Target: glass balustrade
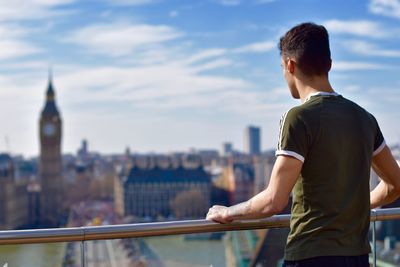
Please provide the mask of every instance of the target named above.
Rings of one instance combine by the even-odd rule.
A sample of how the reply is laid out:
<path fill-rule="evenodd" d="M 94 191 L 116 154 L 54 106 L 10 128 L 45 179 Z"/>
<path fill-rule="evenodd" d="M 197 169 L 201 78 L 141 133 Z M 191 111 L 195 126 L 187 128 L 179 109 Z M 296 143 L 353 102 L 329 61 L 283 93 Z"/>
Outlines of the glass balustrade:
<path fill-rule="evenodd" d="M 283 257 L 285 243 L 289 229 L 286 227 L 289 216 L 283 215 L 260 221 L 243 222 L 221 225 L 202 220 L 196 221 L 183 221 L 160 223 L 146 223 L 142 224 L 61 229 L 44 229 L 24 231 L 0 231 L 0 267 L 29 267 L 33 266 L 48 267 L 109 267 L 143 267 L 148 266 L 175 267 L 186 266 L 201 267 L 218 267 L 229 266 L 244 267 L 281 266 Z M 400 208 L 373 211 L 371 218 L 370 243 L 377 253 L 371 252 L 370 257 L 371 266 L 385 267 L 400 266 L 400 243 L 397 239 L 400 233 Z M 74 240 L 70 242 L 61 242 L 67 240 Z M 33 242 L 37 244 L 28 244 Z"/>
<path fill-rule="evenodd" d="M 103 266 L 137 266 L 184 267 L 188 266 L 201 267 L 249 266 L 253 264 L 256 264 L 252 266 L 280 266 L 283 256 L 284 246 L 289 229 L 269 229 L 267 230 L 248 230 L 223 232 L 160 236 L 141 238 L 132 238 L 111 240 L 91 241 L 85 241 L 86 254 L 86 267 Z"/>
<path fill-rule="evenodd" d="M 80 249 L 76 249 L 75 245 L 81 242 L 76 242 L 74 243 L 55 243 L 12 245 L 0 245 L 0 267 L 38 267 L 36 266 L 45 267 L 53 267 L 57 266 L 70 267 L 81 267 L 80 260 Z"/>

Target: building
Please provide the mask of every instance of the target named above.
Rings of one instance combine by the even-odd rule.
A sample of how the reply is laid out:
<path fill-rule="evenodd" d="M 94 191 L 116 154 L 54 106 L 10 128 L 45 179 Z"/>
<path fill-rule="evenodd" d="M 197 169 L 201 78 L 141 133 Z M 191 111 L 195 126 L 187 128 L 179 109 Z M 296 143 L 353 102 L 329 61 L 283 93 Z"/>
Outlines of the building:
<path fill-rule="evenodd" d="M 261 129 L 258 127 L 253 126 L 249 126 L 245 129 L 244 142 L 244 151 L 249 154 L 253 155 L 257 155 L 261 153 Z"/>
<path fill-rule="evenodd" d="M 222 156 L 227 156 L 232 155 L 234 151 L 233 150 L 233 144 L 229 142 L 226 142 L 222 144 L 222 150 L 221 152 Z"/>
<path fill-rule="evenodd" d="M 18 228 L 23 226 L 27 224 L 28 220 L 28 198 L 26 188 L 27 184 L 23 181 L 16 182 L 15 177 L 15 168 L 14 163 L 10 155 L 6 154 L 0 154 L 0 230 L 9 230 Z"/>
<path fill-rule="evenodd" d="M 62 131 L 62 122 L 60 114 L 56 105 L 55 97 L 55 93 L 52 82 L 52 79 L 50 75 L 48 87 L 46 93 L 46 98 L 45 105 L 41 113 L 39 124 L 40 148 L 39 174 L 42 192 L 41 197 L 41 212 L 42 226 L 53 227 L 59 225 L 60 220 L 63 209 L 62 202 L 63 198 L 61 145 Z"/>
<path fill-rule="evenodd" d="M 228 167 L 229 169 L 228 175 L 229 174 L 228 178 L 229 180 L 231 196 L 230 198 L 233 204 L 235 204 L 246 201 L 252 197 L 254 193 L 254 171 L 253 166 L 239 163 L 236 163 Z"/>
<path fill-rule="evenodd" d="M 115 196 L 116 210 L 122 215 L 126 216 L 131 215 L 137 218 L 150 218 L 152 219 L 174 217 L 180 219 L 199 218 L 203 218 L 210 206 L 211 180 L 210 176 L 203 170 L 202 165 L 195 168 L 184 167 L 183 165 L 176 167 L 171 166 L 162 167 L 157 164 L 146 167 L 140 167 L 136 164 L 127 172 L 122 170 L 120 175 L 116 177 L 115 190 Z"/>
<path fill-rule="evenodd" d="M 276 158 L 273 152 L 271 153 L 267 153 L 253 157 L 254 179 L 254 195 L 262 191 L 268 186 L 272 172 L 273 166 L 275 162 Z"/>
<path fill-rule="evenodd" d="M 82 159 L 86 159 L 88 156 L 88 143 L 86 139 L 83 139 L 82 142 L 81 147 L 79 148 L 77 153 L 79 158 Z"/>
<path fill-rule="evenodd" d="M 41 220 L 40 216 L 41 194 L 41 187 L 39 183 L 34 180 L 29 182 L 27 186 L 28 200 L 28 224 L 29 228 L 36 227 L 40 226 L 40 220 Z"/>
<path fill-rule="evenodd" d="M 234 159 L 230 157 L 226 166 L 222 167 L 222 170 L 220 176 L 214 180 L 214 186 L 219 189 L 228 192 L 229 205 L 231 205 L 246 201 L 251 198 L 254 194 L 254 168 L 252 164 L 243 163 L 234 161 Z"/>

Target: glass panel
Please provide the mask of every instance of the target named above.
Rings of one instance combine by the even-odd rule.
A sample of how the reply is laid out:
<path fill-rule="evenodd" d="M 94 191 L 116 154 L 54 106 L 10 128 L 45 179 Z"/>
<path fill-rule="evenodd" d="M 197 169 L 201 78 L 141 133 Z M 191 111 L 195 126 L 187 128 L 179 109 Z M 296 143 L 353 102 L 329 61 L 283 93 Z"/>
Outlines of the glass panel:
<path fill-rule="evenodd" d="M 371 249 L 371 253 L 369 255 L 369 260 L 370 266 L 376 267 L 375 266 L 375 264 L 376 262 L 374 258 L 374 254 L 376 239 L 376 223 L 374 226 L 374 222 L 370 222 L 370 223 L 369 235 L 368 236 Z"/>
<path fill-rule="evenodd" d="M 105 240 L 85 241 L 85 267 L 125 267 L 125 266 L 129 267 L 133 265 L 130 265 L 130 257 L 128 254 L 128 250 L 125 250 L 123 243 L 119 240 L 112 239 L 110 240 Z M 145 265 L 148 266 L 154 266 L 152 265 Z"/>
<path fill-rule="evenodd" d="M 400 266 L 400 220 L 390 220 L 388 221 L 381 221 L 376 223 L 376 235 L 377 245 L 376 243 L 377 251 L 377 265 L 394 266 Z"/>
<path fill-rule="evenodd" d="M 75 242 L 73 243 L 53 243 L 41 244 L 7 245 L 0 245 L 0 267 L 6 266 L 11 267 L 17 266 L 22 267 L 40 266 L 41 267 L 81 267 L 80 258 L 80 242 Z"/>
<path fill-rule="evenodd" d="M 86 267 L 103 266 L 143 266 L 184 267 L 188 266 L 199 267 L 222 267 L 227 266 L 231 267 L 236 266 L 241 267 L 253 265 L 254 266 L 281 266 L 283 255 L 284 247 L 289 229 L 271 229 L 269 230 L 259 230 L 255 231 L 251 230 L 217 233 L 196 234 L 165 236 L 98 241 L 90 241 L 86 242 Z"/>

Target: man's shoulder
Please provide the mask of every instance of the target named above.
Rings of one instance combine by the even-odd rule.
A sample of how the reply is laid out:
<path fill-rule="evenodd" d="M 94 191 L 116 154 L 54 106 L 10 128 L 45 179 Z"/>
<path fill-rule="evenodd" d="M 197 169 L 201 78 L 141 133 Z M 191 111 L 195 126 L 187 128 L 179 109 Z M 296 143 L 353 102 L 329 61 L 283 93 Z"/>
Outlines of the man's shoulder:
<path fill-rule="evenodd" d="M 352 109 L 360 114 L 364 115 L 364 119 L 365 118 L 371 121 L 374 121 L 375 119 L 373 115 L 363 107 L 361 106 L 357 103 L 349 99 L 342 97 L 344 103 L 349 106 L 353 108 Z"/>
<path fill-rule="evenodd" d="M 321 107 L 318 103 L 305 103 L 300 105 L 296 106 L 293 107 L 286 112 L 284 116 L 289 121 L 294 120 L 311 121 L 309 120 L 317 119 L 319 116 L 319 112 L 318 112 Z"/>

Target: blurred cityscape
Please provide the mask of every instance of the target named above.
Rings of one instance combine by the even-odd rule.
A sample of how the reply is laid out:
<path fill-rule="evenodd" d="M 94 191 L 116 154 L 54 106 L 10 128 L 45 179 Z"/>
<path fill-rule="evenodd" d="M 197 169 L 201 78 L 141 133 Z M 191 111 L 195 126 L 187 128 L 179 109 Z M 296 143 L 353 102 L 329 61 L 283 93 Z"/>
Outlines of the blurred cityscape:
<path fill-rule="evenodd" d="M 282 74 L 278 47 L 279 39 L 288 29 L 301 22 L 311 21 L 324 26 L 328 29 L 333 62 L 329 77 L 335 91 L 370 111 L 377 118 L 381 129 L 396 158 L 400 162 L 400 132 L 396 122 L 400 116 L 399 41 L 400 0 L 335 1 L 221 0 L 176 1 L 152 0 L 112 0 L 90 1 L 66 0 L 0 0 L 0 231 L 13 230 L 91 226 L 133 224 L 140 229 L 144 223 L 162 222 L 168 227 L 183 224 L 182 220 L 204 219 L 209 207 L 213 205 L 232 205 L 245 200 L 264 189 L 268 184 L 272 170 L 280 116 L 298 102 L 292 99 Z M 288 228 L 259 229 L 200 234 L 172 235 L 135 238 L 11 245 L 0 245 L 0 267 L 214 267 L 281 266 Z M 376 231 L 370 231 L 370 242 L 376 232 L 377 267 L 400 267 L 400 219 L 375 222 Z M 47 82 L 44 70 L 53 65 L 57 71 L 55 77 L 50 73 Z M 380 182 L 378 176 L 371 171 L 371 190 Z M 400 207 L 400 200 L 386 207 Z M 290 213 L 290 200 L 283 213 Z"/>
<path fill-rule="evenodd" d="M 40 155 L 32 158 L 4 153 L 0 154 L 0 230 L 118 224 L 195 219 L 203 219 L 209 207 L 216 204 L 223 205 L 231 205 L 244 201 L 265 188 L 268 184 L 275 158 L 273 150 L 261 151 L 261 128 L 256 126 L 249 126 L 244 129 L 244 147 L 242 152 L 229 142 L 223 143 L 220 150 L 190 150 L 185 152 L 140 154 L 133 152 L 128 148 L 119 154 L 106 155 L 90 150 L 89 140 L 83 140 L 76 154 L 62 154 L 62 138 L 63 128 L 68 127 L 68 123 L 63 121 L 56 100 L 56 92 L 50 75 L 39 123 Z M 179 239 L 137 239 L 96 241 L 88 243 L 88 266 L 112 266 L 110 262 L 119 262 L 120 266 L 207 266 L 194 262 L 195 257 L 191 256 L 200 247 L 209 247 L 212 240 L 216 252 L 214 262 L 219 262 L 220 266 L 278 266 L 282 259 L 287 230 L 273 230 L 245 231 L 211 234 L 195 234 Z M 394 265 L 400 264 L 400 222 L 391 221 L 384 224 L 378 224 L 378 255 L 381 260 Z M 58 266 L 79 266 L 79 245 L 70 242 L 60 249 L 60 262 Z M 167 260 L 157 247 L 164 242 L 168 242 L 176 247 L 183 246 L 186 241 L 192 245 L 186 247 L 188 258 L 179 260 Z M 372 172 L 371 177 L 371 188 L 378 184 L 378 177 Z M 400 160 L 400 145 L 392 147 L 396 158 Z M 290 213 L 290 204 L 283 213 Z M 399 201 L 390 206 L 399 206 Z M 31 138 L 37 138 L 33 132 Z"/>

